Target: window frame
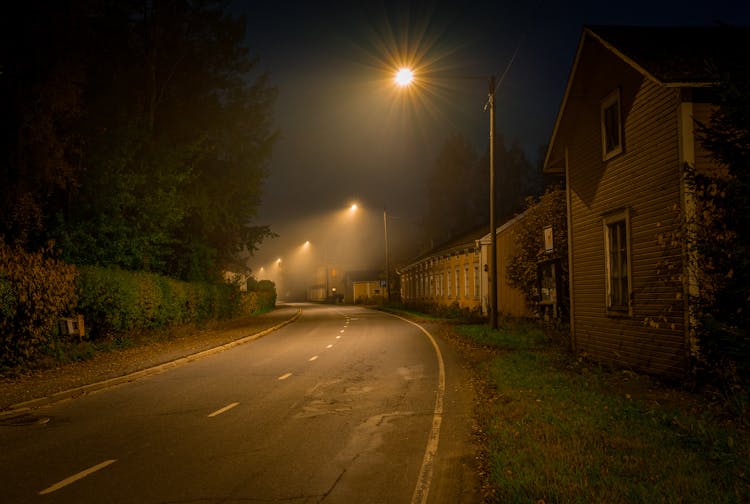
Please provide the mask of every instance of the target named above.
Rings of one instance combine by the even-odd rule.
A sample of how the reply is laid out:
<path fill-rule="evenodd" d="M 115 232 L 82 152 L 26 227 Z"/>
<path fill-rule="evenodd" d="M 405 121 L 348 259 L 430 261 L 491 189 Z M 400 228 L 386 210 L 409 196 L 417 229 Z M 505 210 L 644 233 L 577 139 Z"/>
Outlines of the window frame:
<path fill-rule="evenodd" d="M 617 315 L 632 315 L 632 269 L 631 250 L 632 246 L 631 235 L 630 213 L 628 209 L 624 209 L 605 215 L 602 220 L 603 225 L 605 268 L 604 274 L 605 278 L 605 304 L 608 314 Z M 624 224 L 623 230 L 625 243 L 620 245 L 618 254 L 620 277 L 614 275 L 612 260 L 614 256 L 612 252 L 612 231 L 616 225 Z M 616 304 L 614 289 L 620 290 L 619 294 L 624 294 L 624 301 Z M 619 278 L 622 283 L 622 273 L 626 274 L 625 285 L 614 286 L 615 279 Z M 623 256 L 626 263 L 623 269 L 622 262 Z M 626 291 L 621 292 L 624 286 Z"/>
<path fill-rule="evenodd" d="M 623 151 L 623 135 L 622 112 L 620 96 L 620 90 L 619 87 L 602 100 L 600 107 L 600 120 L 601 138 L 602 160 L 606 161 L 622 153 Z M 617 144 L 610 149 L 607 149 L 608 131 L 607 111 L 614 106 L 617 113 Z"/>
<path fill-rule="evenodd" d="M 469 267 L 468 265 L 464 265 L 464 298 L 469 298 Z"/>
<path fill-rule="evenodd" d="M 480 297 L 480 284 L 479 279 L 480 281 L 479 274 L 480 276 L 479 270 L 479 266 L 475 264 L 474 267 L 474 298 L 477 299 Z"/>

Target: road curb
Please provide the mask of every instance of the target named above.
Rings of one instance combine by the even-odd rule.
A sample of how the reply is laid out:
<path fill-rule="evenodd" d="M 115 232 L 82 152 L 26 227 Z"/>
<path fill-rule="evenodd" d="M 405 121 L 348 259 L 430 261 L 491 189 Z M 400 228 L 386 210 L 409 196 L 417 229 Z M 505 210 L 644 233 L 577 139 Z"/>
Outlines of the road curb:
<path fill-rule="evenodd" d="M 0 420 L 26 413 L 34 409 L 60 401 L 79 397 L 86 394 L 120 384 L 134 381 L 144 377 L 160 373 L 202 358 L 260 338 L 281 328 L 297 320 L 302 314 L 302 309 L 298 308 L 298 312 L 289 319 L 269 328 L 256 333 L 230 342 L 225 344 L 144 369 L 121 376 L 58 392 L 45 397 L 34 399 L 11 405 L 5 410 L 0 412 Z"/>

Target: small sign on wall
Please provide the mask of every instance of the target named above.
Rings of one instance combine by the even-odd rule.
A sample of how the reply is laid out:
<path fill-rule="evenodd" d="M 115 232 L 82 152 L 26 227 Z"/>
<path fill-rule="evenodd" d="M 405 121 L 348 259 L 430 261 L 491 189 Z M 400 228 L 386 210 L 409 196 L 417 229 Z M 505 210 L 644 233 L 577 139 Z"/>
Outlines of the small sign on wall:
<path fill-rule="evenodd" d="M 545 252 L 550 253 L 554 251 L 553 234 L 553 226 L 546 226 L 543 230 Z"/>

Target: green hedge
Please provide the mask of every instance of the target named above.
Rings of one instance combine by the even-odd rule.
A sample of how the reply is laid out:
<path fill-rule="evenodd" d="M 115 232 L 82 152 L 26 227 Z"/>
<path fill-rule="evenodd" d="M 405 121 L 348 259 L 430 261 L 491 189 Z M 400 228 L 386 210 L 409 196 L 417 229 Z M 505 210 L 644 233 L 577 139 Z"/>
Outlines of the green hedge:
<path fill-rule="evenodd" d="M 204 321 L 267 312 L 275 306 L 276 296 L 275 285 L 268 281 L 254 282 L 245 293 L 240 293 L 237 285 L 197 282 L 189 283 L 150 273 L 126 271 L 118 268 L 91 266 L 76 267 L 54 258 L 51 249 L 35 253 L 29 253 L 17 247 L 9 247 L 0 240 L 0 367 L 12 367 L 37 358 L 50 351 L 62 337 L 59 333 L 58 322 L 60 318 L 81 313 L 84 317 L 87 339 L 99 339 L 134 330 L 159 328 L 186 323 L 200 323 Z"/>
<path fill-rule="evenodd" d="M 81 266 L 78 282 L 78 310 L 84 315 L 91 338 L 100 338 L 129 330 L 158 328 L 176 324 L 228 318 L 242 314 L 243 302 L 236 287 L 228 284 L 188 283 L 155 274 L 94 266 Z"/>
<path fill-rule="evenodd" d="M 256 281 L 252 278 L 247 281 L 247 292 L 243 293 L 243 306 L 242 311 L 247 314 L 257 314 L 266 312 L 274 308 L 277 296 L 276 292 L 275 285 L 272 281 L 266 280 Z"/>
<path fill-rule="evenodd" d="M 0 240 L 0 366 L 13 366 L 33 358 L 55 343 L 58 333 L 57 325 L 60 318 L 72 314 L 77 301 L 76 290 L 76 268 L 57 259 L 53 255 L 51 249 L 33 253 L 29 253 L 18 247 L 10 247 Z"/>

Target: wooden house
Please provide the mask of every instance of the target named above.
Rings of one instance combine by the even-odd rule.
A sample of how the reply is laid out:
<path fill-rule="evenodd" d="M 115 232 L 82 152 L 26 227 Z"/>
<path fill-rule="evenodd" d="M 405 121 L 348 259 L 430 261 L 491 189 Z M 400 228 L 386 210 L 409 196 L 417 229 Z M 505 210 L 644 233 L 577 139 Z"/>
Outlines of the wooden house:
<path fill-rule="evenodd" d="M 709 121 L 712 108 L 711 89 L 716 80 L 709 63 L 741 51 L 749 31 L 725 27 L 612 27 L 584 27 L 546 154 L 544 168 L 546 173 L 564 173 L 566 180 L 568 223 L 571 327 L 571 339 L 575 350 L 602 362 L 608 362 L 655 374 L 681 376 L 689 366 L 691 326 L 689 294 L 701 287 L 693 281 L 686 244 L 685 217 L 691 210 L 691 197 L 685 185 L 683 168 L 687 163 L 699 170 L 715 168 L 697 138 L 695 120 Z"/>
<path fill-rule="evenodd" d="M 462 308 L 474 309 L 482 306 L 482 281 L 486 282 L 486 274 L 482 276 L 478 243 L 483 234 L 483 230 L 477 230 L 438 246 L 397 270 L 400 277 L 401 299 L 406 303 L 423 302 L 449 306 L 455 303 Z"/>

